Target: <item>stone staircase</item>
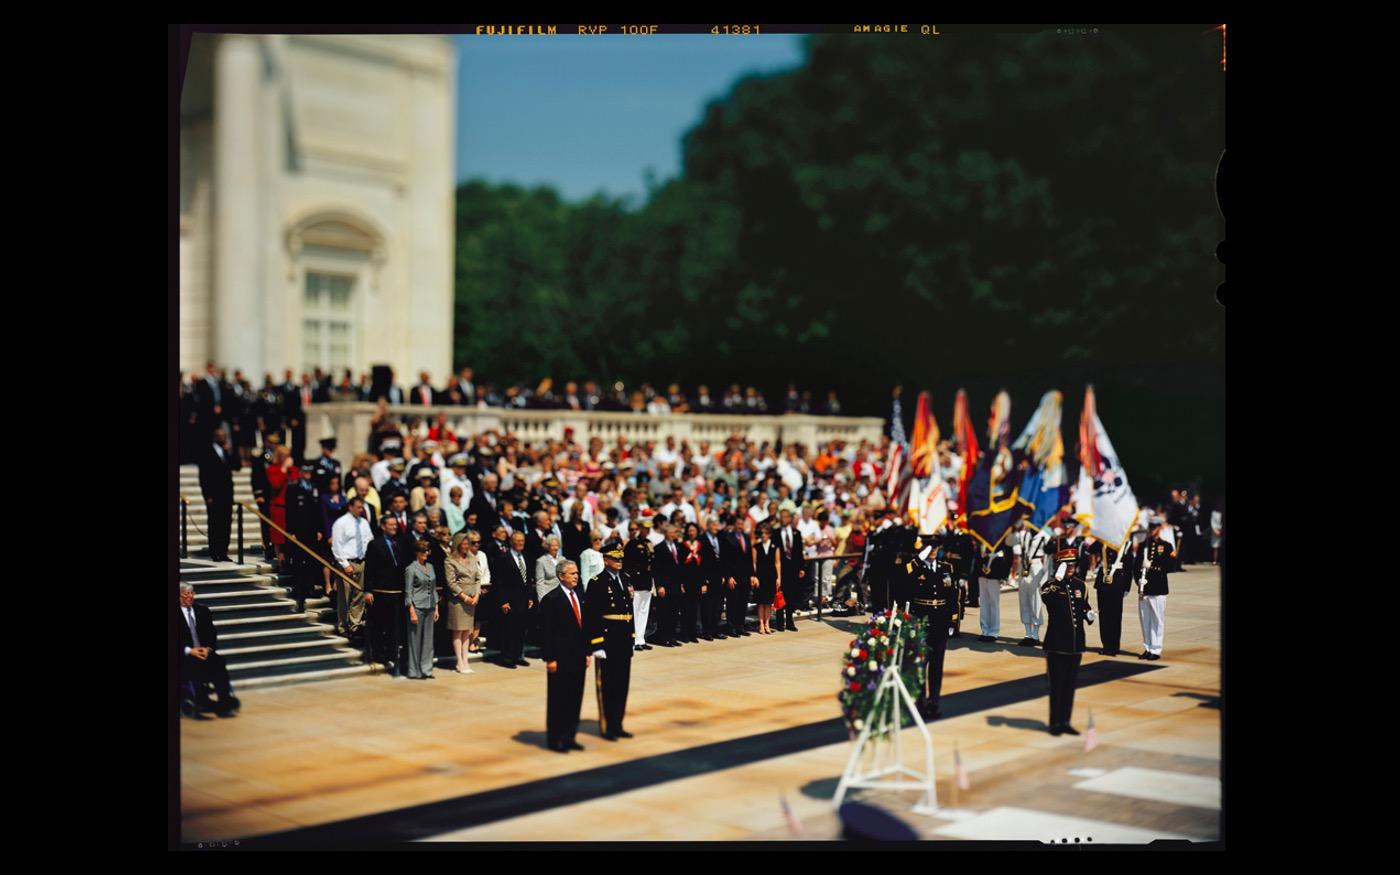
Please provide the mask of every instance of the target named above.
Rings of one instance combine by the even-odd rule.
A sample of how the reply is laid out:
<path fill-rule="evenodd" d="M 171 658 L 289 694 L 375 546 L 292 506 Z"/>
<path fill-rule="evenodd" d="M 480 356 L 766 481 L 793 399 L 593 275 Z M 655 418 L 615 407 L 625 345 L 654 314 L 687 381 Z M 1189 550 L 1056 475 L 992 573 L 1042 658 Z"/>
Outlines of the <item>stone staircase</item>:
<path fill-rule="evenodd" d="M 259 522 L 255 516 L 245 513 L 245 564 L 209 562 L 206 530 L 208 514 L 198 487 L 197 468 L 185 465 L 180 472 L 180 494 L 191 500 L 188 510 L 189 557 L 180 559 L 180 580 L 195 585 L 197 603 L 210 607 L 218 635 L 218 650 L 226 662 L 234 691 L 365 674 L 372 670 L 344 637 L 335 635 L 334 604 L 324 595 L 306 600 L 304 612 L 297 612 L 290 577 L 277 577 L 268 563 L 263 560 Z M 235 500 L 252 501 L 251 484 L 247 470 L 235 474 Z M 236 522 L 235 534 L 230 546 L 230 557 L 236 554 Z"/>

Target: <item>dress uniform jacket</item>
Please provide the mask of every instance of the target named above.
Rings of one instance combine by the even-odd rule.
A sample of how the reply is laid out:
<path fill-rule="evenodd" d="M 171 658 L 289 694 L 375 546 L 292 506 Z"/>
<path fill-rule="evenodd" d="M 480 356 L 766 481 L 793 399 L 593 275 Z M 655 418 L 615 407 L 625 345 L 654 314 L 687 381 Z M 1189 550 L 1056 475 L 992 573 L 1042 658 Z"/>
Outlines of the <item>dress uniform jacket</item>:
<path fill-rule="evenodd" d="M 945 561 L 930 562 L 921 560 L 916 557 L 907 565 L 911 586 L 910 613 L 914 616 L 929 618 L 930 629 L 939 631 L 946 637 L 947 631 L 959 617 L 958 588 L 954 582 L 952 566 Z"/>
<path fill-rule="evenodd" d="M 985 572 L 984 576 L 991 579 L 1000 580 L 1006 580 L 1010 578 L 1012 563 L 1012 549 L 1008 544 L 1004 543 L 995 550 L 991 551 L 987 557 L 984 566 Z"/>
<path fill-rule="evenodd" d="M 653 548 L 645 536 L 637 536 L 628 541 L 624 550 L 622 577 L 624 584 L 638 591 L 648 591 L 652 589 L 652 576 Z"/>
<path fill-rule="evenodd" d="M 589 582 L 588 596 L 584 603 L 585 620 L 584 627 L 588 652 L 603 651 L 605 657 L 595 662 L 595 670 L 600 732 L 608 738 L 623 730 L 626 701 L 630 685 L 630 672 L 634 643 L 634 626 L 632 612 L 632 601 L 620 579 L 606 570 Z"/>
<path fill-rule="evenodd" d="M 1080 654 L 1086 651 L 1084 621 L 1090 608 L 1085 581 L 1074 573 L 1068 573 L 1063 580 L 1049 579 L 1041 588 L 1041 598 L 1046 607 L 1047 621 L 1043 647 L 1048 652 L 1071 654 Z"/>
<path fill-rule="evenodd" d="M 1157 537 L 1149 540 L 1134 554 L 1129 553 L 1132 565 L 1132 575 L 1131 580 L 1136 581 L 1142 579 L 1143 562 L 1147 562 L 1146 583 L 1142 587 L 1142 594 L 1146 596 L 1168 595 L 1167 576 L 1175 553 L 1170 544 Z M 1125 559 L 1125 566 L 1130 562 Z"/>

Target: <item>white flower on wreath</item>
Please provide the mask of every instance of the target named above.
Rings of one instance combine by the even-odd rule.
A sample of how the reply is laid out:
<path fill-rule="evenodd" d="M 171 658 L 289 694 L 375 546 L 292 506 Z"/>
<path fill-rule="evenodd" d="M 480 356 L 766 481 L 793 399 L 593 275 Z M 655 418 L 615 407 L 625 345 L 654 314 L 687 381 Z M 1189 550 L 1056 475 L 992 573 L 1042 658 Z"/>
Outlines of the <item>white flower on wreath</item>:
<path fill-rule="evenodd" d="M 877 625 L 884 625 L 887 619 L 883 616 L 879 616 L 881 617 L 877 617 L 875 621 Z"/>
<path fill-rule="evenodd" d="M 856 670 L 855 667 L 849 667 L 847 670 L 847 675 L 853 678 L 856 674 Z"/>
<path fill-rule="evenodd" d="M 852 657 L 858 658 L 860 653 L 860 647 L 855 647 L 857 648 L 852 648 L 851 653 Z"/>
<path fill-rule="evenodd" d="M 859 730 L 863 728 L 863 721 L 860 719 L 856 719 L 853 724 L 854 729 Z"/>
<path fill-rule="evenodd" d="M 877 664 L 874 660 L 870 660 L 867 665 L 868 670 L 873 671 L 877 668 Z"/>

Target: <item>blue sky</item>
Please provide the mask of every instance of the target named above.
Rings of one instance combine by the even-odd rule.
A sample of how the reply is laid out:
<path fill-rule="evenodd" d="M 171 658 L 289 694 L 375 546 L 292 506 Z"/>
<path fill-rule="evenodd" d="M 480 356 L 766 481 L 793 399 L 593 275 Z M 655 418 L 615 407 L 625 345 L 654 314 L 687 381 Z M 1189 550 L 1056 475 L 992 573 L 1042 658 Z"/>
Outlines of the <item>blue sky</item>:
<path fill-rule="evenodd" d="M 645 197 L 644 173 L 650 167 L 659 182 L 679 173 L 680 136 L 699 120 L 706 103 L 725 94 L 742 74 L 790 69 L 802 61 L 800 35 L 729 36 L 703 35 L 598 36 L 563 35 L 550 37 L 510 36 L 458 36 L 457 179 L 475 178 L 526 185 L 551 184 L 568 200 L 580 200 L 600 191 L 612 196 Z"/>

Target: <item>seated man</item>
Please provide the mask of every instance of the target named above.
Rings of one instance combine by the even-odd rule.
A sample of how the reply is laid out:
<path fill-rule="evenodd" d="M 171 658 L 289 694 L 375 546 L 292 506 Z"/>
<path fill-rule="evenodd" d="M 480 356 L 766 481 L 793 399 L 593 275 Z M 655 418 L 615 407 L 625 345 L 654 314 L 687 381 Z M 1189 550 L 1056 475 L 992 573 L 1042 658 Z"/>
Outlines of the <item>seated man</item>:
<path fill-rule="evenodd" d="M 181 682 L 188 681 L 194 684 L 197 706 L 203 710 L 216 710 L 221 717 L 230 717 L 239 707 L 239 701 L 232 696 L 227 670 L 223 658 L 215 652 L 217 639 L 211 612 L 207 607 L 195 604 L 195 593 L 192 584 L 181 582 L 179 594 L 181 609 Z M 209 684 L 213 685 L 218 696 L 218 703 L 209 702 L 207 690 Z"/>

